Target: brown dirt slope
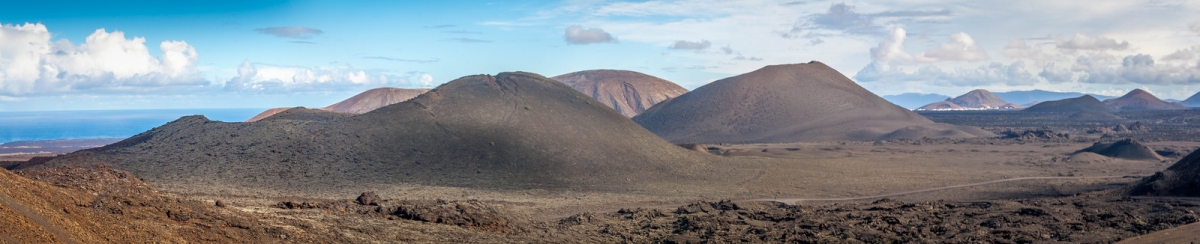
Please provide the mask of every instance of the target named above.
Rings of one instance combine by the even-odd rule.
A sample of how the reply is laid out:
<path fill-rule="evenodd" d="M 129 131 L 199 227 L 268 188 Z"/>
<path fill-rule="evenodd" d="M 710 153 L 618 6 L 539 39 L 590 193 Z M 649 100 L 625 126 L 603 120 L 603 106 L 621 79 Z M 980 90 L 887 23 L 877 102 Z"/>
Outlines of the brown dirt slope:
<path fill-rule="evenodd" d="M 1185 109 L 1186 107 L 1178 103 L 1171 103 L 1163 101 L 1155 96 L 1141 89 L 1136 89 L 1121 97 L 1105 100 L 1104 103 L 1115 109 L 1122 110 L 1162 110 Z"/>
<path fill-rule="evenodd" d="M 269 119 L 253 123 L 227 123 L 209 120 L 201 116 L 188 116 L 109 146 L 65 155 L 46 165 L 78 165 L 108 164 L 165 185 L 221 186 L 254 189 L 268 189 L 297 195 L 346 194 L 348 189 L 374 184 L 413 184 L 500 189 L 667 190 L 673 188 L 657 184 L 689 184 L 702 180 L 715 180 L 723 176 L 712 164 L 716 157 L 678 147 L 661 139 L 618 113 L 568 86 L 536 74 L 516 72 L 496 75 L 475 75 L 454 80 L 411 100 L 355 116 L 320 119 Z"/>
<path fill-rule="evenodd" d="M 325 110 L 345 113 L 358 114 L 364 113 L 389 105 L 406 101 L 416 97 L 421 94 L 429 91 L 429 89 L 413 89 L 391 88 L 376 88 L 358 94 L 350 98 L 323 108 Z"/>
<path fill-rule="evenodd" d="M 552 79 L 562 82 L 583 93 L 609 106 L 626 117 L 633 117 L 658 103 L 678 96 L 688 92 L 686 89 L 672 82 L 656 77 L 633 71 L 617 70 L 586 70 L 552 77 Z"/>
<path fill-rule="evenodd" d="M 935 123 L 911 111 L 895 105 L 866 90 L 825 64 L 814 61 L 804 64 L 773 65 L 745 74 L 716 81 L 675 98 L 658 104 L 632 119 L 639 124 L 669 141 L 680 143 L 755 143 L 848 140 L 878 140 L 899 129 L 918 126 L 943 134 L 949 130 L 972 136 L 994 136 L 978 128 L 960 127 Z M 936 135 L 911 135 L 919 139 L 924 136 L 937 137 Z"/>
<path fill-rule="evenodd" d="M 1196 150 L 1186 156 L 1168 168 L 1144 179 L 1132 188 L 1131 195 L 1175 196 L 1194 197 L 1200 197 L 1200 164 L 1200 150 Z"/>
<path fill-rule="evenodd" d="M 268 243 L 289 241 L 314 242 L 310 233 L 287 230 L 258 221 L 250 214 L 230 209 L 219 208 L 203 202 L 181 199 L 162 195 L 129 173 L 102 168 L 94 169 L 51 168 L 29 171 L 21 171 L 22 177 L 5 170 L 0 171 L 0 201 L 0 243 L 143 243 L 147 242 L 166 243 Z M 335 239 L 324 239 L 319 242 L 339 241 Z"/>
<path fill-rule="evenodd" d="M 1089 95 L 1085 95 L 1080 97 L 1051 101 L 1043 102 L 1022 110 L 1026 112 L 1098 112 L 1107 113 L 1113 112 L 1117 111 L 1095 98 Z"/>
<path fill-rule="evenodd" d="M 1009 103 L 1000 98 L 989 91 L 982 89 L 976 89 L 965 94 L 951 99 L 949 101 L 965 108 L 1018 108 L 1021 106 Z"/>
<path fill-rule="evenodd" d="M 962 109 L 963 107 L 953 103 L 949 101 L 941 101 L 933 103 L 921 107 L 916 110 L 945 110 L 958 109 Z"/>
<path fill-rule="evenodd" d="M 1089 147 L 1076 152 L 1090 152 L 1109 157 L 1136 160 L 1163 160 L 1163 158 L 1154 151 L 1137 140 L 1129 139 L 1126 139 L 1115 142 L 1105 143 L 1098 142 Z"/>

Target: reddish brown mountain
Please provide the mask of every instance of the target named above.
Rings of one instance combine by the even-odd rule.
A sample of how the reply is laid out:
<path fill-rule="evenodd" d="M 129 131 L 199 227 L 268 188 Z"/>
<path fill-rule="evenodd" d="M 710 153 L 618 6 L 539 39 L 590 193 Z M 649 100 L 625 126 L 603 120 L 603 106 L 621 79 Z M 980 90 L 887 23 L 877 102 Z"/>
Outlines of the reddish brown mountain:
<path fill-rule="evenodd" d="M 1166 102 L 1147 92 L 1141 89 L 1136 89 L 1121 97 L 1105 100 L 1104 103 L 1112 108 L 1120 110 L 1162 110 L 1185 109 L 1186 107 L 1181 104 Z"/>
<path fill-rule="evenodd" d="M 1113 112 L 1117 111 L 1095 98 L 1089 95 L 1086 95 L 1079 97 L 1039 103 L 1023 110 L 1027 112 Z"/>
<path fill-rule="evenodd" d="M 587 70 L 560 75 L 551 78 L 560 82 L 564 83 L 612 108 L 626 117 L 633 117 L 658 103 L 678 96 L 688 92 L 686 89 L 672 82 L 656 77 L 633 71 L 617 70 Z"/>
<path fill-rule="evenodd" d="M 978 128 L 962 127 L 935 123 L 911 111 L 895 105 L 866 90 L 837 71 L 822 63 L 814 61 L 806 64 L 773 65 L 745 74 L 716 81 L 685 94 L 658 104 L 632 119 L 639 124 L 669 141 L 679 143 L 754 143 L 847 140 L 870 140 L 933 137 L 969 137 L 993 135 Z"/>
<path fill-rule="evenodd" d="M 1021 106 L 1007 102 L 989 91 L 982 89 L 977 89 L 949 100 L 951 102 L 965 108 L 986 109 L 990 108 L 999 109 L 1011 109 L 1020 108 Z"/>
<path fill-rule="evenodd" d="M 362 114 L 385 106 L 402 102 L 413 98 L 430 90 L 428 89 L 413 89 L 391 88 L 375 88 L 356 95 L 350 98 L 321 109 L 329 111 L 353 114 Z M 294 108 L 292 107 L 282 107 L 269 109 L 245 121 L 246 122 L 255 122 L 267 118 L 276 114 Z"/>
<path fill-rule="evenodd" d="M 293 108 L 294 107 L 280 107 L 278 108 L 273 108 L 263 111 L 262 113 L 258 114 L 247 120 L 244 122 L 253 122 L 261 120 L 274 115 L 280 112 Z"/>
<path fill-rule="evenodd" d="M 406 101 L 430 90 L 428 89 L 412 89 L 390 88 L 376 88 L 364 92 L 342 101 L 326 107 L 322 109 L 338 112 L 357 114 L 361 114 L 389 105 Z"/>

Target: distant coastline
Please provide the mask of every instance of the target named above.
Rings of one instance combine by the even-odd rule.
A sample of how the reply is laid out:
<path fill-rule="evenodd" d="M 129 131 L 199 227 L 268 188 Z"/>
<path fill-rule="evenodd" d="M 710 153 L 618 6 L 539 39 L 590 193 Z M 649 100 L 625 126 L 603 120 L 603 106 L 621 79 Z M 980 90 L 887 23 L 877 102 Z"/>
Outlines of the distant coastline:
<path fill-rule="evenodd" d="M 136 110 L 91 110 L 69 111 L 18 111 L 0 112 L 0 144 L 23 141 L 43 141 L 77 139 L 101 139 L 126 138 L 188 115 L 203 115 L 211 120 L 231 122 L 243 121 L 262 111 L 264 108 L 239 108 L 235 109 L 158 109 Z"/>

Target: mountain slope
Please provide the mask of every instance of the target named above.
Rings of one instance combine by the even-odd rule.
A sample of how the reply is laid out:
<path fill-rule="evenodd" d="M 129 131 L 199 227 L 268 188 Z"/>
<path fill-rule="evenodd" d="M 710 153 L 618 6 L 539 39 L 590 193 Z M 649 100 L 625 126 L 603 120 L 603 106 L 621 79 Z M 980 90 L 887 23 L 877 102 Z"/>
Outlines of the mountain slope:
<path fill-rule="evenodd" d="M 1077 92 L 1059 92 L 1040 90 L 1030 90 L 1028 91 L 1018 91 L 998 92 L 992 93 L 996 96 L 1010 103 L 1019 104 L 1028 104 L 1040 102 L 1052 101 L 1089 95 L 1100 100 L 1112 98 L 1113 97 L 1090 94 L 1086 94 Z"/>
<path fill-rule="evenodd" d="M 1040 103 L 1025 109 L 1022 111 L 1029 112 L 1115 112 L 1116 110 L 1110 107 L 1099 100 L 1089 95 L 1085 95 L 1080 97 L 1044 102 Z"/>
<path fill-rule="evenodd" d="M 712 165 L 713 157 L 668 143 L 623 116 L 563 84 L 535 74 L 518 72 L 464 77 L 447 83 L 414 99 L 355 116 L 322 116 L 319 111 L 289 110 L 255 123 L 227 123 L 210 121 L 201 116 L 188 116 L 109 146 L 66 155 L 46 165 L 76 165 L 106 164 L 145 176 L 164 186 L 220 186 L 271 190 L 310 196 L 332 193 L 351 194 L 364 186 L 383 184 L 413 184 L 498 189 L 536 189 L 657 190 L 673 188 L 658 184 L 679 184 L 723 177 Z"/>
<path fill-rule="evenodd" d="M 421 94 L 430 90 L 428 89 L 413 89 L 391 88 L 376 88 L 361 93 L 347 99 L 323 108 L 325 110 L 355 114 L 360 114 L 389 105 L 402 102 L 416 97 Z"/>
<path fill-rule="evenodd" d="M 949 101 L 964 108 L 1001 108 L 1005 109 L 1014 108 L 1018 108 L 1021 106 L 1010 103 L 998 97 L 994 94 L 986 90 L 980 89 L 976 89 L 965 94 L 951 99 Z"/>
<path fill-rule="evenodd" d="M 1135 89 L 1122 97 L 1105 100 L 1104 103 L 1115 109 L 1122 110 L 1162 110 L 1185 109 L 1186 107 L 1178 103 L 1169 103 L 1161 100 L 1155 96 L 1141 89 Z"/>
<path fill-rule="evenodd" d="M 960 136 L 991 135 L 979 129 L 937 124 L 913 112 L 890 103 L 866 90 L 825 64 L 815 61 L 805 64 L 773 65 L 748 73 L 716 81 L 673 99 L 660 103 L 632 119 L 636 122 L 669 141 L 680 143 L 739 143 L 850 140 L 878 140 L 897 130 L 912 126 L 925 126 L 939 133 L 957 131 L 965 133 L 950 133 Z M 910 132 L 921 131 L 909 127 Z"/>
<path fill-rule="evenodd" d="M 612 108 L 626 117 L 632 117 L 660 102 L 685 94 L 687 90 L 667 80 L 633 71 L 615 70 L 586 70 L 552 77 L 552 79 L 562 82 Z"/>

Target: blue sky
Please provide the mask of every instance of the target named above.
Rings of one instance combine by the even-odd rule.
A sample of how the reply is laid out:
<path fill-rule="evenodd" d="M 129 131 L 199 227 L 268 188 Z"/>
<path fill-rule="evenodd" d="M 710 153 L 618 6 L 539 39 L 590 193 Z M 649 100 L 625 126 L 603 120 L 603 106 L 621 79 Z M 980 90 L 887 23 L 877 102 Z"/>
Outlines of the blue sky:
<path fill-rule="evenodd" d="M 286 106 L 321 107 L 374 87 L 431 87 L 466 75 L 528 70 L 548 76 L 589 69 L 627 69 L 661 77 L 692 89 L 712 81 L 752 71 L 766 65 L 822 61 L 880 95 L 916 92 L 955 95 L 979 88 L 1000 91 L 1037 89 L 1118 95 L 1135 88 L 1146 88 L 1160 97 L 1184 99 L 1200 89 L 1200 2 L 1190 1 L 982 1 L 719 1 L 697 0 L 661 1 L 249 1 L 211 1 L 31 1 L 7 4 L 0 12 L 0 111 L 44 110 L 174 108 L 260 108 Z"/>

